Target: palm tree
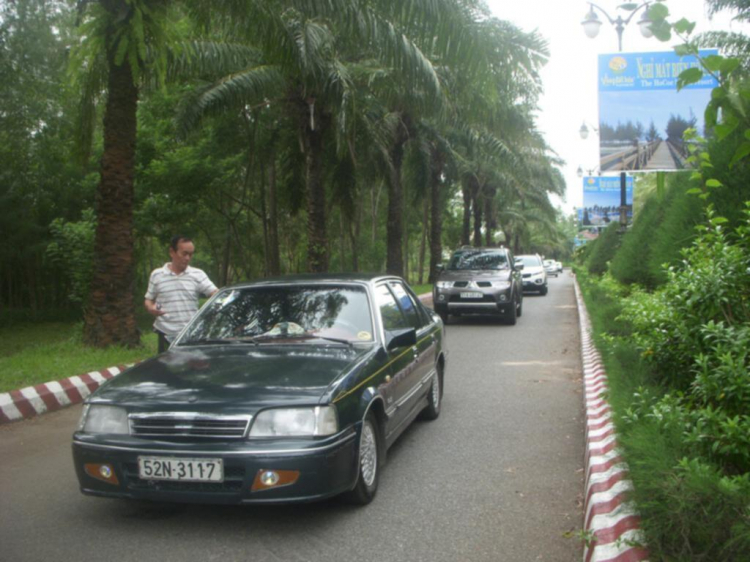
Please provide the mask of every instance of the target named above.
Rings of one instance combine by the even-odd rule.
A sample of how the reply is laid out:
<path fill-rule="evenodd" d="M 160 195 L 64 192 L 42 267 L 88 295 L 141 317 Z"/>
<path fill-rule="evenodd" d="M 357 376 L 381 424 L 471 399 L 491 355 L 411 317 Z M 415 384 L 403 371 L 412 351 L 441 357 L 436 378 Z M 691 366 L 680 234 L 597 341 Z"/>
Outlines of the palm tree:
<path fill-rule="evenodd" d="M 328 267 L 328 240 L 326 228 L 326 193 L 324 179 L 324 146 L 333 139 L 343 154 L 350 147 L 358 99 L 352 76 L 353 70 L 385 71 L 397 75 L 408 89 L 435 97 L 440 94 L 439 83 L 430 62 L 399 26 L 399 19 L 408 13 L 410 26 L 429 17 L 436 18 L 443 10 L 434 11 L 435 1 L 415 0 L 407 11 L 394 11 L 392 2 L 355 2 L 335 0 L 325 3 L 312 3 L 301 0 L 279 0 L 275 2 L 246 0 L 226 3 L 212 9 L 223 10 L 231 37 L 258 48 L 258 60 L 235 69 L 199 91 L 182 116 L 183 124 L 195 123 L 200 116 L 213 111 L 224 111 L 261 103 L 284 104 L 286 113 L 296 117 L 301 149 L 305 157 L 305 192 L 307 201 L 308 267 L 310 271 L 326 271 Z M 392 212 L 393 231 L 400 245 L 400 213 Z M 390 158 L 400 162 L 403 142 L 390 153 Z M 388 199 L 396 206 L 400 198 L 399 191 Z M 402 140 L 409 133 L 402 127 L 396 131 Z M 398 184 L 394 172 L 390 185 L 398 191 Z M 449 7 L 452 0 L 439 0 L 436 4 Z M 230 47 L 211 45 L 212 50 Z"/>
<path fill-rule="evenodd" d="M 136 134 L 136 113 L 141 79 L 147 70 L 163 77 L 166 65 L 161 57 L 149 58 L 149 49 L 158 54 L 167 42 L 167 0 L 100 0 L 96 2 L 80 2 L 82 43 L 72 59 L 74 67 L 83 81 L 83 151 L 90 140 L 94 117 L 93 103 L 97 96 L 106 91 L 103 126 L 104 130 L 104 148 L 96 200 L 95 268 L 91 286 L 89 305 L 84 312 L 84 342 L 100 347 L 116 344 L 134 346 L 140 343 L 134 314 L 133 287 L 134 282 L 133 205 L 133 186 Z"/>

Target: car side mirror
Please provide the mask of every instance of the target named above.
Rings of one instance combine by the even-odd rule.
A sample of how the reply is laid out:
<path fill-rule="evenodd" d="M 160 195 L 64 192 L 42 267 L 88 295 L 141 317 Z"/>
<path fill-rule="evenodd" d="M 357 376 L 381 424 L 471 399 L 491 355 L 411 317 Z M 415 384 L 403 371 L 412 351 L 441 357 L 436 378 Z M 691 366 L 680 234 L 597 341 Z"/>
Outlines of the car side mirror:
<path fill-rule="evenodd" d="M 386 346 L 388 350 L 396 349 L 397 348 L 416 345 L 417 341 L 415 328 L 408 328 L 404 329 L 390 331 L 386 331 Z"/>
<path fill-rule="evenodd" d="M 515 265 L 516 270 L 520 270 L 519 271 L 524 269 L 524 265 L 523 262 L 516 262 Z"/>
<path fill-rule="evenodd" d="M 445 269 L 445 268 L 444 264 L 437 264 L 436 267 L 436 271 L 439 273 L 443 272 Z"/>

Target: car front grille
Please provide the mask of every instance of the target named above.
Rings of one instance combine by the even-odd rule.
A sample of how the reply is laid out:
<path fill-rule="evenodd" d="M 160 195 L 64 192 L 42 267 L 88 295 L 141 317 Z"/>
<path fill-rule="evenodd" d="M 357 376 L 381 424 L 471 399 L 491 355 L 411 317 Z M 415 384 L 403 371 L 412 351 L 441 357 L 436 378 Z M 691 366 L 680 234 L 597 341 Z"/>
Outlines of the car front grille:
<path fill-rule="evenodd" d="M 138 437 L 149 438 L 180 437 L 192 437 L 226 439 L 240 439 L 245 437 L 251 416 L 226 416 L 199 414 L 169 413 L 157 413 L 155 414 L 133 414 L 129 415 L 131 434 Z"/>
<path fill-rule="evenodd" d="M 457 281 L 452 285 L 456 288 L 463 288 L 468 286 L 468 282 L 466 281 Z"/>

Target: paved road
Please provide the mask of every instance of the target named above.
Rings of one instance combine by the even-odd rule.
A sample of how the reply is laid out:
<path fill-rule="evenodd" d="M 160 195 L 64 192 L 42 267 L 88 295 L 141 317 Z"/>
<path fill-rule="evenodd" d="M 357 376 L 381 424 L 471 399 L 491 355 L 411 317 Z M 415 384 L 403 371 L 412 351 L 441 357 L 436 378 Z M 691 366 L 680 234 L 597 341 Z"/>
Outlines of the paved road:
<path fill-rule="evenodd" d="M 305 506 L 233 507 L 167 505 L 88 498 L 79 493 L 71 462 L 70 437 L 80 413 L 80 406 L 0 428 L 0 560 L 24 561 L 59 560 L 94 561 L 109 560 L 178 561 L 297 561 L 470 562 L 580 561 L 581 545 L 562 534 L 582 528 L 582 474 L 584 447 L 579 342 L 572 278 L 567 274 L 550 280 L 550 294 L 524 298 L 524 314 L 515 328 L 479 319 L 452 319 L 447 329 L 449 356 L 442 416 L 435 422 L 416 422 L 390 450 L 376 501 L 363 509 L 333 501 Z"/>

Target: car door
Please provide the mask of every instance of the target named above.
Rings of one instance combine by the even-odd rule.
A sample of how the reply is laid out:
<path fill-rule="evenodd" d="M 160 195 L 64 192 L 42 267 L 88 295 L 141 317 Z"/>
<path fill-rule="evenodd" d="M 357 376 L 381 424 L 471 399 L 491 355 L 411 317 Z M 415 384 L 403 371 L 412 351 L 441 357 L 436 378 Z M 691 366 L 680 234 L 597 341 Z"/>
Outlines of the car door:
<path fill-rule="evenodd" d="M 409 384 L 411 388 L 411 395 L 407 405 L 409 410 L 418 405 L 422 397 L 427 390 L 426 386 L 436 362 L 436 353 L 437 347 L 435 334 L 431 323 L 421 311 L 421 306 L 416 302 L 416 298 L 402 281 L 390 281 L 389 285 L 395 296 L 408 322 L 417 332 L 417 343 L 414 349 L 416 356 L 416 365 L 409 377 Z M 418 391 L 424 386 L 422 393 Z"/>
<path fill-rule="evenodd" d="M 388 433 L 395 431 L 406 421 L 408 410 L 407 405 L 412 382 L 410 376 L 416 367 L 417 357 L 415 346 L 401 346 L 386 350 L 388 356 L 390 381 L 383 387 L 383 392 L 386 397 L 386 410 L 389 420 Z M 375 286 L 375 297 L 386 339 L 384 343 L 387 347 L 388 334 L 412 327 L 405 316 L 387 282 L 383 282 Z"/>

